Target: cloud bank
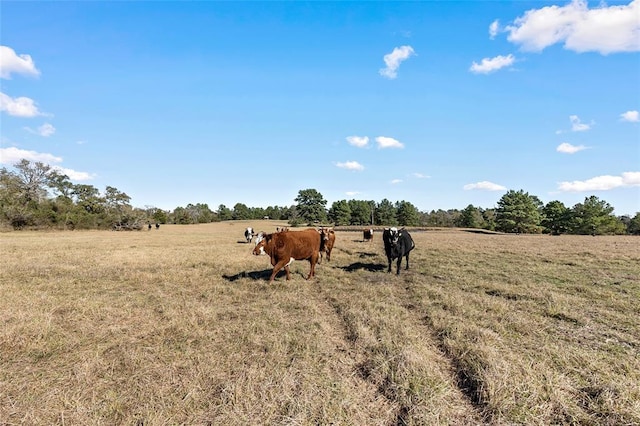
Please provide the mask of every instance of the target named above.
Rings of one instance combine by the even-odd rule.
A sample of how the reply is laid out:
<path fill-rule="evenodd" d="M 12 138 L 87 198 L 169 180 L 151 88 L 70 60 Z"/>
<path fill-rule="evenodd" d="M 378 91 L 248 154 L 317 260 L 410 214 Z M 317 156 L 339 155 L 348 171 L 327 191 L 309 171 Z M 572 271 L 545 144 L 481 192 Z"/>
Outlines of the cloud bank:
<path fill-rule="evenodd" d="M 464 185 L 463 190 L 477 190 L 498 191 L 502 191 L 507 189 L 506 187 L 487 181 L 483 181 L 475 183 Z"/>
<path fill-rule="evenodd" d="M 522 50 L 538 52 L 554 44 L 562 43 L 565 49 L 577 52 L 597 52 L 603 55 L 621 52 L 633 52 L 640 51 L 640 0 L 631 1 L 628 5 L 610 6 L 602 3 L 597 7 L 590 9 L 586 0 L 575 0 L 564 6 L 549 6 L 528 11 L 504 29 L 508 34 L 508 41 L 521 46 Z"/>
<path fill-rule="evenodd" d="M 599 176 L 583 181 L 559 182 L 558 189 L 563 192 L 577 192 L 600 191 L 612 190 L 612 189 L 624 187 L 633 187 L 640 186 L 640 172 L 626 172 L 619 176 L 615 176 L 607 175 Z"/>

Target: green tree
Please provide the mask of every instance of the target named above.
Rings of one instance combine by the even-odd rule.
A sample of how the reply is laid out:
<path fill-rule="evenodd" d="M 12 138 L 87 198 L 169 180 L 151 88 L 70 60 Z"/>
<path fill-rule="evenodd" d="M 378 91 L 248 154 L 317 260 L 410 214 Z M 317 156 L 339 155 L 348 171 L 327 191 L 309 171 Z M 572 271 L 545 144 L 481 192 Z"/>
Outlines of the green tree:
<path fill-rule="evenodd" d="M 379 225 L 386 226 L 394 226 L 398 225 L 397 216 L 397 212 L 396 208 L 389 200 L 385 198 L 378 204 L 375 210 L 375 223 Z"/>
<path fill-rule="evenodd" d="M 489 230 L 495 230 L 496 224 L 496 213 L 495 209 L 485 209 L 480 213 L 482 213 L 483 221 L 483 228 Z"/>
<path fill-rule="evenodd" d="M 26 203 L 31 202 L 38 202 L 46 198 L 48 193 L 47 189 L 58 175 L 50 166 L 39 162 L 33 163 L 25 159 L 23 159 L 13 166 L 16 170 L 16 175 L 19 179 L 23 198 Z"/>
<path fill-rule="evenodd" d="M 68 199 L 72 199 L 73 188 L 73 184 L 67 175 L 59 173 L 54 171 L 50 176 L 50 181 L 49 183 L 54 193 L 58 195 L 58 197 L 63 197 Z"/>
<path fill-rule="evenodd" d="M 441 209 L 436 211 L 432 210 L 426 217 L 425 224 L 429 226 L 442 227 L 454 227 L 459 220 L 460 212 L 456 209 L 452 209 L 445 211 Z"/>
<path fill-rule="evenodd" d="M 350 222 L 351 225 L 367 225 L 371 223 L 372 207 L 370 201 L 354 200 L 349 200 L 348 205 L 351 213 Z"/>
<path fill-rule="evenodd" d="M 252 215 L 250 210 L 245 204 L 241 203 L 236 203 L 234 206 L 233 210 L 232 219 L 235 220 L 247 220 L 252 218 Z"/>
<path fill-rule="evenodd" d="M 338 226 L 343 226 L 349 224 L 351 219 L 351 211 L 348 202 L 345 200 L 341 200 L 333 203 L 328 213 L 328 220 L 334 224 Z"/>
<path fill-rule="evenodd" d="M 420 218 L 419 211 L 414 205 L 409 202 L 405 201 L 401 201 L 396 203 L 397 217 L 398 224 L 401 226 L 418 226 L 420 223 Z"/>
<path fill-rule="evenodd" d="M 552 235 L 559 235 L 567 232 L 571 228 L 572 211 L 565 206 L 562 202 L 555 200 L 545 204 L 542 210 L 543 218 L 540 225 L 544 226 Z"/>
<path fill-rule="evenodd" d="M 483 219 L 482 215 L 478 209 L 471 204 L 470 204 L 464 209 L 463 209 L 457 223 L 458 227 L 471 228 L 481 228 L 483 223 Z"/>
<path fill-rule="evenodd" d="M 296 207 L 296 211 L 298 218 L 307 223 L 311 224 L 315 222 L 325 223 L 326 219 L 326 212 L 325 207 L 327 202 L 323 197 L 321 193 L 314 189 L 299 190 L 298 196 L 293 200 L 297 203 Z"/>
<path fill-rule="evenodd" d="M 540 224 L 542 217 L 541 213 L 542 203 L 536 196 L 530 195 L 522 190 L 516 191 L 510 189 L 498 202 L 498 207 L 496 211 L 496 229 L 502 232 L 531 233 L 539 233 L 541 230 Z"/>
<path fill-rule="evenodd" d="M 276 220 L 280 220 L 284 218 L 282 217 L 284 209 L 280 207 L 276 206 L 270 206 L 265 209 L 265 216 L 267 216 L 271 219 Z"/>
<path fill-rule="evenodd" d="M 72 193 L 76 199 L 76 204 L 89 214 L 97 214 L 103 212 L 105 207 L 105 199 L 101 197 L 98 189 L 91 185 L 83 184 L 78 184 L 73 187 Z"/>
<path fill-rule="evenodd" d="M 119 223 L 123 221 L 123 216 L 131 211 L 131 206 L 129 205 L 130 197 L 126 193 L 122 192 L 111 186 L 106 186 L 104 198 L 107 209 L 110 215 L 110 221 Z"/>
<path fill-rule="evenodd" d="M 630 218 L 630 220 L 627 226 L 627 233 L 634 235 L 640 235 L 640 212 L 639 212 L 632 218 Z"/>
<path fill-rule="evenodd" d="M 222 221 L 231 220 L 233 216 L 233 212 L 223 204 L 220 204 L 218 207 L 217 214 L 220 221 Z"/>
<path fill-rule="evenodd" d="M 249 209 L 250 211 L 250 218 L 255 220 L 259 220 L 265 218 L 263 217 L 268 216 L 265 209 L 261 207 L 254 207 Z"/>
<path fill-rule="evenodd" d="M 576 204 L 573 208 L 572 232 L 576 234 L 588 235 L 617 234 L 624 233 L 624 225 L 612 214 L 614 209 L 609 203 L 595 196 L 585 197 L 584 202 Z"/>

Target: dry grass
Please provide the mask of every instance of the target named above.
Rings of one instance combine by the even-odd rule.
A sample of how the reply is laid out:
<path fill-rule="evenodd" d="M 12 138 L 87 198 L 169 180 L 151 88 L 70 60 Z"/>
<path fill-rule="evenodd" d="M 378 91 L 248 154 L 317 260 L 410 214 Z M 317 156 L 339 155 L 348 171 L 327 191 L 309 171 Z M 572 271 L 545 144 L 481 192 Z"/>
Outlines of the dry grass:
<path fill-rule="evenodd" d="M 244 226 L 272 232 L 279 223 L 255 221 L 187 226 L 163 226 L 158 230 L 135 232 L 12 232 L 0 234 L 0 425 L 107 424 L 327 424 L 380 425 L 537 424 L 640 425 L 640 239 L 631 237 L 487 235 L 457 231 L 415 232 L 410 271 L 388 275 L 379 234 L 372 243 L 363 243 L 361 232 L 338 232 L 331 262 L 319 264 L 316 279 L 306 282 L 309 262 L 294 262 L 289 283 L 280 274 L 272 286 L 267 283 L 271 268 L 267 257 L 251 256 L 252 245 L 242 243 Z"/>

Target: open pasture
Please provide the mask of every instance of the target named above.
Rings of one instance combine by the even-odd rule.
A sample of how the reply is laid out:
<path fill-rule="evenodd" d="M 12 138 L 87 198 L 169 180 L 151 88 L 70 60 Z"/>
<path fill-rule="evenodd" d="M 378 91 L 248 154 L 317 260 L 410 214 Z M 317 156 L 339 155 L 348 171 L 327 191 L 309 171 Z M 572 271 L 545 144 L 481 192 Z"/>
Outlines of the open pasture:
<path fill-rule="evenodd" d="M 281 272 L 272 286 L 267 283 L 271 270 L 268 256 L 254 257 L 242 234 L 246 226 L 271 232 L 282 223 L 266 221 L 240 221 L 191 226 L 162 225 L 157 231 L 13 232 L 0 234 L 0 425 L 102 425 L 253 424 L 438 425 L 523 424 L 640 425 L 640 239 L 632 237 L 493 235 L 451 230 L 412 232 L 417 247 L 410 256 L 411 270 L 388 275 L 380 233 L 370 242 L 362 242 L 362 232 L 338 231 L 331 261 L 318 265 L 315 280 L 305 281 L 309 262 L 293 262 L 291 282 Z"/>

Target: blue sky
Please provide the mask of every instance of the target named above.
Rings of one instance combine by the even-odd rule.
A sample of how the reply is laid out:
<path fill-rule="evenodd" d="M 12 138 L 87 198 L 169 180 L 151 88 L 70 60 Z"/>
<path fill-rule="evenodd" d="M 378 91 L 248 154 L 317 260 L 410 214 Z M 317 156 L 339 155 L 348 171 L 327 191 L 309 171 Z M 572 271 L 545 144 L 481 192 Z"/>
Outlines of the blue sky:
<path fill-rule="evenodd" d="M 616 215 L 640 213 L 640 0 L 629 2 L 451 1 L 409 2 L 0 2 L 1 163 L 7 168 L 23 157 L 59 168 L 75 183 L 91 184 L 103 192 L 110 185 L 128 194 L 135 207 L 153 206 L 169 210 L 192 203 L 207 203 L 214 211 L 221 203 L 232 209 L 237 202 L 252 207 L 291 206 L 301 189 L 317 189 L 330 205 L 339 199 L 409 201 L 422 211 L 473 206 L 491 209 L 508 190 L 523 190 L 547 203 L 557 199 L 570 208 L 592 194 L 614 206 Z"/>

